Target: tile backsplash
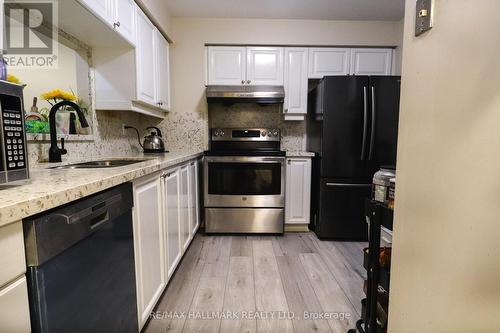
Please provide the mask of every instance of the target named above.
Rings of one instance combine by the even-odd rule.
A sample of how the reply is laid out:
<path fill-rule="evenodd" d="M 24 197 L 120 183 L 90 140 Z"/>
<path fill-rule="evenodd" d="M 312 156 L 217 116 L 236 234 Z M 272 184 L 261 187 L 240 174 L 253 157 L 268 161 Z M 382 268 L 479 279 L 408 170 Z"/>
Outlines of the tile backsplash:
<path fill-rule="evenodd" d="M 62 156 L 63 161 L 77 161 L 90 158 L 98 158 L 104 156 L 125 156 L 140 153 L 142 150 L 138 144 L 137 137 L 134 131 L 130 130 L 124 135 L 122 133 L 122 123 L 132 125 L 138 128 L 141 132 L 149 125 L 148 118 L 136 113 L 130 112 L 124 112 L 108 111 L 104 112 L 98 111 L 94 119 L 94 129 L 93 140 L 85 141 L 73 141 L 65 142 L 65 147 L 69 153 Z M 51 142 L 41 141 L 28 142 L 28 153 L 30 164 L 42 162 L 48 159 L 48 152 Z"/>
<path fill-rule="evenodd" d="M 234 128 L 244 127 L 249 128 L 253 127 L 278 128 L 281 130 L 282 140 L 282 149 L 290 151 L 301 151 L 305 150 L 305 140 L 306 126 L 304 121 L 284 121 L 284 117 L 280 105 L 270 105 L 262 106 L 254 104 L 246 104 L 242 103 L 229 106 L 218 104 L 209 104 L 209 128 L 219 127 Z"/>

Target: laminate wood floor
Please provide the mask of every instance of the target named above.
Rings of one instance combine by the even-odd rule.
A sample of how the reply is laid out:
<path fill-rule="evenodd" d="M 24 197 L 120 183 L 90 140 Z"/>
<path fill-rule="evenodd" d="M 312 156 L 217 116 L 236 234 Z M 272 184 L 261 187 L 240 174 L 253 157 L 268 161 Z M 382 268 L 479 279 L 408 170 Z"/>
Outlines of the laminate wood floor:
<path fill-rule="evenodd" d="M 145 333 L 170 332 L 326 332 L 344 333 L 350 328 L 354 328 L 356 320 L 360 317 L 361 307 L 360 302 L 363 297 L 362 285 L 366 274 L 362 266 L 362 249 L 366 243 L 322 241 L 313 233 L 290 233 L 283 236 L 212 236 L 197 234 L 157 306 L 155 314 L 144 329 Z"/>

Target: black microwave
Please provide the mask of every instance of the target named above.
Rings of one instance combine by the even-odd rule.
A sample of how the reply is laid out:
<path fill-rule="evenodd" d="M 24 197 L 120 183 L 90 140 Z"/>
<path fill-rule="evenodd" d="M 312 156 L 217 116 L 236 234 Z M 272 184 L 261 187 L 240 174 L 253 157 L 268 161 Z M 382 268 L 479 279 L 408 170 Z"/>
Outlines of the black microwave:
<path fill-rule="evenodd" d="M 22 85 L 15 84 L 4 81 L 0 81 L 0 184 L 9 183 L 30 178 L 29 174 L 27 150 L 26 135 L 24 120 L 23 87 Z"/>

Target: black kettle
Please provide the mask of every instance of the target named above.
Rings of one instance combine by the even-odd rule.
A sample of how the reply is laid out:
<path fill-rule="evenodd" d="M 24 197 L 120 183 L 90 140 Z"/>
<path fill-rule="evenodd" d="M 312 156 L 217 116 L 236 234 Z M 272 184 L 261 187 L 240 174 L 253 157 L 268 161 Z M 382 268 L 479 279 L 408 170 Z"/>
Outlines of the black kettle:
<path fill-rule="evenodd" d="M 145 136 L 143 145 L 141 144 L 138 131 L 135 127 L 131 126 L 125 126 L 126 129 L 133 129 L 137 132 L 138 140 L 140 145 L 143 149 L 145 153 L 161 153 L 168 152 L 165 147 L 160 129 L 156 127 L 147 127 L 146 130 L 153 129 L 150 135 Z"/>

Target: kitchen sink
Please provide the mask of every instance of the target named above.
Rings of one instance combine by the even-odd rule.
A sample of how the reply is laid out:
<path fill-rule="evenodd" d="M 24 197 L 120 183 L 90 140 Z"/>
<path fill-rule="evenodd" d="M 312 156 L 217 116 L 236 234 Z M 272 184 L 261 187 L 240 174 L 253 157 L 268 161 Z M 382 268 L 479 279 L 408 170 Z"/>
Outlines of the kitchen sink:
<path fill-rule="evenodd" d="M 49 168 L 51 169 L 77 169 L 100 168 L 109 168 L 125 166 L 146 161 L 148 159 L 115 159 L 111 160 L 104 160 L 85 162 L 54 167 Z"/>

